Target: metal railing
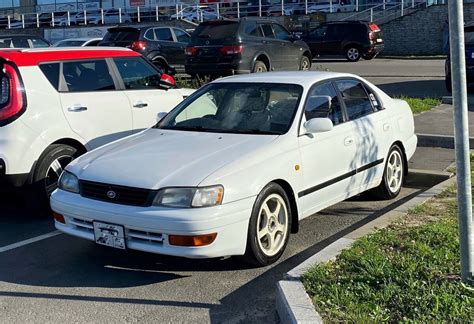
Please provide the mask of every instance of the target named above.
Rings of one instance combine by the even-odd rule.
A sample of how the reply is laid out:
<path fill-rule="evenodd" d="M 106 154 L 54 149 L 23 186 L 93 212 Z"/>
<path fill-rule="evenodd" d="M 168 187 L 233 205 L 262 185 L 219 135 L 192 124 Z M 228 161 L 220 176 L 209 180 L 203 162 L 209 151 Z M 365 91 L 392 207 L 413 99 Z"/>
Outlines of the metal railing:
<path fill-rule="evenodd" d="M 402 16 L 415 10 L 435 4 L 444 4 L 445 0 L 314 0 L 300 0 L 296 2 L 289 2 L 298 0 L 243 0 L 235 2 L 221 2 L 191 5 L 180 3 L 172 5 L 107 8 L 99 8 L 75 10 L 25 13 L 17 13 L 0 16 L 0 27 L 12 29 L 17 28 L 62 27 L 77 25 L 94 25 L 117 24 L 125 23 L 170 20 L 180 19 L 195 23 L 201 22 L 205 20 L 239 18 L 247 16 L 273 17 L 278 16 L 303 15 L 338 13 L 354 13 L 338 19 L 344 20 L 367 20 L 379 22 Z M 63 8 L 58 4 L 53 8 Z"/>

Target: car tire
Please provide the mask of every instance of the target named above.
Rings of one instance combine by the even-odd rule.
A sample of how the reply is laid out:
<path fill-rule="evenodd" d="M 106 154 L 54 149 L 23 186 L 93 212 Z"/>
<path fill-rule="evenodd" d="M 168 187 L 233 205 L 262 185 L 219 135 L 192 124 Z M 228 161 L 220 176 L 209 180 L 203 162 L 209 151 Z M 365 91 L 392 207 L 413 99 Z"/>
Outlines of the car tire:
<path fill-rule="evenodd" d="M 152 60 L 152 61 L 154 65 L 160 72 L 160 74 L 163 74 L 168 73 L 168 67 L 163 61 L 159 60 Z"/>
<path fill-rule="evenodd" d="M 256 60 L 253 67 L 252 72 L 254 73 L 258 73 L 267 72 L 268 70 L 268 69 L 264 62 L 257 60 Z"/>
<path fill-rule="evenodd" d="M 346 47 L 344 52 L 345 54 L 346 59 L 351 62 L 356 62 L 360 59 L 361 55 L 360 49 L 356 46 L 349 46 L 347 47 Z"/>
<path fill-rule="evenodd" d="M 446 75 L 445 79 L 445 83 L 446 89 L 449 93 L 452 93 L 452 80 L 450 75 Z"/>
<path fill-rule="evenodd" d="M 283 253 L 287 245 L 290 234 L 292 216 L 288 196 L 282 187 L 275 183 L 270 183 L 258 195 L 254 204 L 249 222 L 246 251 L 243 257 L 244 261 L 255 266 L 264 266 L 269 265 L 277 261 Z"/>
<path fill-rule="evenodd" d="M 311 60 L 306 56 L 302 56 L 300 63 L 299 71 L 300 70 L 305 71 L 309 71 L 311 68 Z"/>
<path fill-rule="evenodd" d="M 397 197 L 401 190 L 404 181 L 406 170 L 404 155 L 401 149 L 398 145 L 393 145 L 390 150 L 386 159 L 385 164 L 382 182 L 378 187 L 373 190 L 373 193 L 378 197 L 382 199 L 388 200 Z"/>
<path fill-rule="evenodd" d="M 33 174 L 33 188 L 37 193 L 39 199 L 47 202 L 50 195 L 57 187 L 57 182 L 62 171 L 74 159 L 79 156 L 79 151 L 75 148 L 71 146 L 62 144 L 53 144 L 47 148 L 39 158 Z"/>

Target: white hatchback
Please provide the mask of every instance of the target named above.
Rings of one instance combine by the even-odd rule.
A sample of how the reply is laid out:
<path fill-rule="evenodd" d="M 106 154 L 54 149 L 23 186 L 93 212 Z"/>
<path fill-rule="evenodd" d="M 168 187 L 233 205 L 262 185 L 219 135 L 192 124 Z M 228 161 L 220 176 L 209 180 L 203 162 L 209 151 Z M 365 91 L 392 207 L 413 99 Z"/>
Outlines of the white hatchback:
<path fill-rule="evenodd" d="M 205 86 L 186 99 L 150 129 L 95 150 L 72 162 L 60 178 L 59 188 L 51 196 L 51 205 L 55 213 L 55 225 L 60 231 L 120 249 L 126 248 L 192 258 L 202 258 L 241 255 L 254 264 L 266 265 L 276 261 L 282 255 L 291 232 L 296 232 L 300 220 L 338 202 L 373 188 L 382 197 L 393 198 L 400 192 L 407 169 L 407 160 L 414 154 L 417 144 L 412 113 L 406 102 L 391 98 L 374 85 L 355 75 L 320 72 L 282 72 L 237 76 L 218 80 Z"/>
<path fill-rule="evenodd" d="M 32 184 L 48 195 L 56 188 L 59 177 L 64 167 L 77 156 L 102 145 L 150 127 L 155 123 L 157 113 L 161 111 L 169 111 L 194 90 L 170 88 L 171 77 L 165 75 L 162 80 L 159 73 L 153 65 L 136 52 L 122 48 L 97 48 L 58 48 L 19 50 L 0 50 L 0 183 L 8 183 L 20 186 Z"/>

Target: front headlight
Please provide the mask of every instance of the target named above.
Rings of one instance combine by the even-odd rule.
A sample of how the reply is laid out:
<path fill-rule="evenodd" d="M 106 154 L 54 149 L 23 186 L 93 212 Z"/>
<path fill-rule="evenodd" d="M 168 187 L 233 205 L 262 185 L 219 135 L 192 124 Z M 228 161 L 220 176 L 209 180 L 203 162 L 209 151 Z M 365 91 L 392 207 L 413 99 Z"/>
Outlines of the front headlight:
<path fill-rule="evenodd" d="M 61 175 L 58 183 L 58 187 L 62 190 L 74 193 L 79 193 L 79 181 L 77 177 L 73 174 L 67 171 L 64 171 Z"/>
<path fill-rule="evenodd" d="M 166 188 L 158 191 L 158 192 L 152 205 L 158 206 L 184 208 L 199 207 L 208 207 L 222 204 L 224 190 L 221 185 L 216 186 L 197 188 Z"/>

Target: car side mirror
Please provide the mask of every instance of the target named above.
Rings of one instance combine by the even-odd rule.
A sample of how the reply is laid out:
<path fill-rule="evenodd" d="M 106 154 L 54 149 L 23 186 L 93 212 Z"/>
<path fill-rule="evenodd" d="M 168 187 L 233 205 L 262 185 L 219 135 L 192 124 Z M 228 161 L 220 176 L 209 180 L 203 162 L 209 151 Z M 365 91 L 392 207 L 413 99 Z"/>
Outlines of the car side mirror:
<path fill-rule="evenodd" d="M 159 122 L 165 117 L 166 117 L 167 113 L 165 112 L 159 112 L 156 117 L 156 121 Z"/>
<path fill-rule="evenodd" d="M 175 85 L 175 81 L 173 77 L 167 74 L 162 74 L 159 83 L 161 87 L 167 90 L 173 88 Z"/>
<path fill-rule="evenodd" d="M 304 127 L 307 132 L 308 133 L 312 134 L 314 133 L 318 133 L 327 132 L 332 130 L 334 126 L 332 121 L 328 118 L 312 118 L 304 123 Z"/>

